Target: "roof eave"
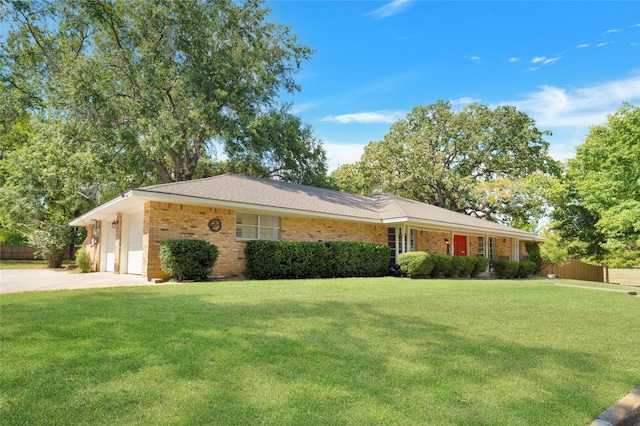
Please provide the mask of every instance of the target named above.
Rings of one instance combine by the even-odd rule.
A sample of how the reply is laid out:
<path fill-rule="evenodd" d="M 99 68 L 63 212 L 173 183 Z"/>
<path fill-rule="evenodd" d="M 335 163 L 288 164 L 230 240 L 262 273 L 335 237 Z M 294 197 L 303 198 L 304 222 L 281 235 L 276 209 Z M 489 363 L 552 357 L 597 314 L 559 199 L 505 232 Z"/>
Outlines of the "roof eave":
<path fill-rule="evenodd" d="M 382 220 L 382 224 L 392 224 L 409 223 L 428 228 L 445 231 L 458 231 L 465 232 L 476 235 L 489 235 L 508 238 L 519 238 L 520 240 L 535 241 L 544 241 L 545 239 L 533 233 L 516 229 L 516 228 L 505 227 L 504 231 L 492 228 L 479 226 L 474 226 L 459 224 L 453 224 L 449 222 L 428 220 L 408 217 L 397 217 L 395 218 L 387 218 Z"/>

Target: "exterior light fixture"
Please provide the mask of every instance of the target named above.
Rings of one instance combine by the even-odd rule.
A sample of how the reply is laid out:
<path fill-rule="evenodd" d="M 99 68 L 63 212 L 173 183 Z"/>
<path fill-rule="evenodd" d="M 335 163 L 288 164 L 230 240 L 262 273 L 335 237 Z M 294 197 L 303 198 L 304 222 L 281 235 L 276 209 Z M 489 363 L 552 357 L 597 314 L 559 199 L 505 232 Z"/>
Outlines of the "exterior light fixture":
<path fill-rule="evenodd" d="M 111 224 L 112 228 L 115 229 L 116 229 L 117 225 L 118 225 L 118 221 L 116 220 L 117 221 L 113 221 Z"/>

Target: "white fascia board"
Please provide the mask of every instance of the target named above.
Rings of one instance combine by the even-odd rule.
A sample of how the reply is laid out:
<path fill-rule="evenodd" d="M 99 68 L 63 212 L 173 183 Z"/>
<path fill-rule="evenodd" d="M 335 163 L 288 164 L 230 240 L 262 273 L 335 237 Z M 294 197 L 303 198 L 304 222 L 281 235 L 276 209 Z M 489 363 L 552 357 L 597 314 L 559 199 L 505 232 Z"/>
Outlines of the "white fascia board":
<path fill-rule="evenodd" d="M 69 222 L 69 226 L 86 226 L 91 224 L 97 220 L 115 220 L 116 214 L 126 208 L 125 204 L 131 204 L 132 191 L 128 191 L 128 192 L 116 197 L 109 201 L 96 207 L 83 215 Z"/>
<path fill-rule="evenodd" d="M 384 219 L 383 224 L 395 224 L 408 223 L 417 227 L 423 227 L 439 231 L 457 231 L 471 235 L 488 235 L 506 238 L 517 238 L 521 240 L 538 241 L 546 240 L 532 233 L 525 231 L 518 230 L 514 228 L 509 228 L 502 230 L 497 230 L 492 228 L 455 224 L 445 222 L 414 219 L 407 217 Z"/>

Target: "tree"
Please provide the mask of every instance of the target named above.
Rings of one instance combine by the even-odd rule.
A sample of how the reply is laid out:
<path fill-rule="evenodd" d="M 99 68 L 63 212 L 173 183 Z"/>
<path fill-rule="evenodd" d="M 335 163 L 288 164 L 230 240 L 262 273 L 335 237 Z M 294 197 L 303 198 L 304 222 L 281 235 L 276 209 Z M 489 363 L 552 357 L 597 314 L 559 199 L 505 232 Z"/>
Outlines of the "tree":
<path fill-rule="evenodd" d="M 299 117 L 293 116 L 284 109 L 280 111 L 272 111 L 259 117 L 252 123 L 247 132 L 249 136 L 238 144 L 228 144 L 227 152 L 231 155 L 227 161 L 221 165 L 221 170 L 237 173 L 282 180 L 295 183 L 320 187 L 332 187 L 327 177 L 326 154 L 314 136 L 311 127 L 302 123 Z"/>
<path fill-rule="evenodd" d="M 37 253 L 45 257 L 50 267 L 60 267 L 63 259 L 72 255 L 74 246 L 81 237 L 79 230 L 68 226 L 69 219 L 80 214 L 95 204 L 80 195 L 78 191 L 89 188 L 82 183 L 107 179 L 107 174 L 98 175 L 97 171 L 106 170 L 99 165 L 100 157 L 89 144 L 83 150 L 73 151 L 74 144 L 66 142 L 71 138 L 63 132 L 64 128 L 55 126 L 51 123 L 40 126 L 35 118 L 31 123 L 32 135 L 26 143 L 7 153 L 6 157 L 0 161 L 0 175 L 2 182 L 0 189 L 0 222 L 2 226 L 19 232 L 27 238 L 29 243 L 37 249 Z"/>
<path fill-rule="evenodd" d="M 121 1 L 109 0 L 9 0 L 0 3 L 0 16 L 10 32 L 0 49 L 0 225 L 32 236 L 50 233 L 37 241 L 55 241 L 71 250 L 78 233 L 69 227 L 64 245 L 55 230 L 94 205 L 79 194 L 96 183 L 102 183 L 103 201 L 129 188 L 149 184 L 204 177 L 230 170 L 307 183 L 322 183 L 326 170 L 325 152 L 308 127 L 289 113 L 289 106 L 280 104 L 280 95 L 300 90 L 293 77 L 313 51 L 299 43 L 288 27 L 266 21 L 268 13 L 260 0 Z M 47 243 L 43 245 L 56 260 L 58 249 Z M 216 146 L 229 161 L 215 161 Z"/>
<path fill-rule="evenodd" d="M 366 146 L 364 154 L 356 164 L 342 166 L 332 176 L 342 188 L 366 194 L 388 192 L 459 212 L 475 215 L 496 221 L 509 222 L 526 226 L 538 219 L 545 209 L 539 198 L 547 187 L 554 186 L 552 178 L 558 171 L 557 165 L 548 155 L 548 143 L 543 140 L 545 133 L 536 129 L 534 120 L 510 106 L 501 106 L 491 109 L 483 105 L 471 104 L 459 112 L 453 111 L 449 102 L 440 101 L 425 107 L 417 107 L 403 119 L 393 124 L 383 141 L 373 142 Z"/>
<path fill-rule="evenodd" d="M 555 227 L 566 241 L 570 250 L 584 258 L 614 266 L 630 266 L 640 264 L 640 108 L 626 103 L 616 113 L 609 116 L 605 125 L 592 127 L 583 144 L 577 148 L 576 157 L 568 161 L 568 169 L 566 175 L 569 190 L 564 204 L 557 207 L 553 214 L 556 220 Z"/>
<path fill-rule="evenodd" d="M 292 76 L 312 53 L 308 47 L 298 44 L 288 27 L 265 21 L 268 11 L 259 0 L 233 1 L 194 0 L 186 2 L 141 0 L 137 2 L 50 0 L 26 2 L 16 0 L 5 2 L 2 12 L 12 26 L 6 43 L 0 50 L 2 83 L 32 109 L 40 111 L 48 117 L 59 116 L 76 127 L 92 129 L 92 143 L 110 146 L 116 159 L 138 180 L 143 179 L 167 182 L 194 178 L 208 159 L 216 142 L 220 142 L 230 157 L 244 149 L 254 152 L 253 123 L 269 120 L 281 94 L 299 90 Z M 315 140 L 310 150 L 322 150 Z"/>

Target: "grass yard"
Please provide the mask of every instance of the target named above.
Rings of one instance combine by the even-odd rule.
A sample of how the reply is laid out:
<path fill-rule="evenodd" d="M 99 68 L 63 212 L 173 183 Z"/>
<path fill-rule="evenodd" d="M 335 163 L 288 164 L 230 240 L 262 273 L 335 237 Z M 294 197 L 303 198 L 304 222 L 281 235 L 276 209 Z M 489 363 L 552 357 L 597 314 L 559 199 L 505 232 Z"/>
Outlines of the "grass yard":
<path fill-rule="evenodd" d="M 640 298 L 618 293 L 554 286 L 554 282 L 582 284 L 578 281 L 556 280 L 496 281 L 470 280 L 416 280 L 381 278 L 292 281 L 202 283 L 161 286 L 8 294 L 1 297 L 0 407 L 2 424 L 171 425 L 193 424 L 340 425 L 418 425 L 584 425 L 640 383 Z"/>
<path fill-rule="evenodd" d="M 15 269 L 47 269 L 47 264 L 45 260 L 0 260 L 0 270 Z M 73 261 L 64 261 L 62 266 L 65 267 L 69 265 L 73 265 L 76 263 Z"/>

